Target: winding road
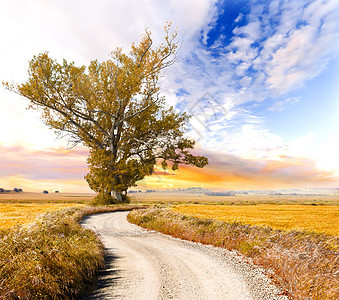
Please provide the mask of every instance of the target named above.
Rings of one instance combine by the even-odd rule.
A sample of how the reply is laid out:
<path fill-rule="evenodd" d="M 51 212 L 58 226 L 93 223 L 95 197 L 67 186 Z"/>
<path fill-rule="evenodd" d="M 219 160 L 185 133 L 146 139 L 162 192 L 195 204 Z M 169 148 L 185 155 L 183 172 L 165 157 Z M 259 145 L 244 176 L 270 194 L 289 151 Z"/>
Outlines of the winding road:
<path fill-rule="evenodd" d="M 129 212 L 113 212 L 88 216 L 81 222 L 82 226 L 93 230 L 99 235 L 107 251 L 107 268 L 101 272 L 98 287 L 87 299 L 145 299 L 149 300 L 154 299 L 214 299 L 288 299 L 283 296 L 279 296 L 279 290 L 270 283 L 262 270 L 244 262 L 242 258 L 232 252 L 214 247 L 180 240 L 152 231 L 147 231 L 127 221 L 126 217 Z"/>

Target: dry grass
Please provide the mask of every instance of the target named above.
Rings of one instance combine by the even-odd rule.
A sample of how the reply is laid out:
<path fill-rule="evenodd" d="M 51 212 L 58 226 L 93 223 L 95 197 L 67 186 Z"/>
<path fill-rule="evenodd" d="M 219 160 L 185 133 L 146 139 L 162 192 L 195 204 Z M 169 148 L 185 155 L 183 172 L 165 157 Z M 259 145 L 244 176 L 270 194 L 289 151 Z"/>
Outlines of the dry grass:
<path fill-rule="evenodd" d="M 248 257 L 255 263 L 264 267 L 291 298 L 296 299 L 339 299 L 339 241 L 337 237 L 320 234 L 313 234 L 295 231 L 281 231 L 272 229 L 268 227 L 251 226 L 233 222 L 229 223 L 210 219 L 203 219 L 191 217 L 175 213 L 168 209 L 153 208 L 146 210 L 132 211 L 128 217 L 129 221 L 149 229 L 156 230 L 183 239 L 223 247 L 230 250 L 236 250 Z"/>
<path fill-rule="evenodd" d="M 70 208 L 46 213 L 45 215 L 29 225 L 24 227 L 17 226 L 7 230 L 0 231 L 0 299 L 78 299 L 92 287 L 97 270 L 104 266 L 104 248 L 97 236 L 91 231 L 81 227 L 78 222 L 85 216 L 90 214 L 109 211 L 128 210 L 133 208 L 128 206 L 114 206 L 110 207 L 96 207 Z"/>
<path fill-rule="evenodd" d="M 258 205 L 236 206 L 206 205 L 182 205 L 173 207 L 172 210 L 179 213 L 200 218 L 209 218 L 229 222 L 240 222 L 244 224 L 266 226 L 276 229 L 287 230 L 304 230 L 335 235 L 339 235 L 339 206 L 288 205 L 270 205 L 260 204 Z"/>
<path fill-rule="evenodd" d="M 83 293 L 87 285 L 91 284 L 97 269 L 103 266 L 104 251 L 99 239 L 89 231 L 82 228 L 73 220 L 74 208 L 62 211 L 49 213 L 42 218 L 26 228 L 17 227 L 5 232 L 0 240 L 0 276 L 1 280 L 0 287 L 0 299 L 59 299 L 64 298 L 68 299 L 75 298 Z"/>

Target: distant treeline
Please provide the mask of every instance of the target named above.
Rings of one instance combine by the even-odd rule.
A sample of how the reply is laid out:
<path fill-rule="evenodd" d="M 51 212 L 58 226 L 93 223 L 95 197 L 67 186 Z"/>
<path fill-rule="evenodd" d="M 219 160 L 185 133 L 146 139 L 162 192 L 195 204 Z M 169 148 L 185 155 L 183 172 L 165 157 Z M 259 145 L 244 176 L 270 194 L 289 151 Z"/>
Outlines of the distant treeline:
<path fill-rule="evenodd" d="M 7 190 L 3 188 L 0 188 L 0 193 L 9 193 L 13 191 L 18 193 L 24 191 L 20 188 L 15 188 L 12 190 Z"/>
<path fill-rule="evenodd" d="M 208 191 L 210 192 L 206 192 L 205 195 L 210 196 L 234 196 L 235 194 L 236 193 L 232 191 L 216 192 Z"/>
<path fill-rule="evenodd" d="M 234 196 L 235 192 L 231 191 L 214 192 L 208 189 L 204 189 L 199 187 L 193 187 L 195 188 L 179 189 L 181 188 L 176 189 L 160 190 L 158 190 L 148 189 L 143 192 L 148 193 L 152 193 L 156 192 L 165 193 L 182 193 L 199 194 L 203 194 L 209 196 Z M 131 190 L 127 192 L 130 193 L 141 193 L 144 191 L 140 190 Z M 242 192 L 237 192 L 238 193 L 243 194 L 247 194 L 247 192 L 240 191 Z"/>

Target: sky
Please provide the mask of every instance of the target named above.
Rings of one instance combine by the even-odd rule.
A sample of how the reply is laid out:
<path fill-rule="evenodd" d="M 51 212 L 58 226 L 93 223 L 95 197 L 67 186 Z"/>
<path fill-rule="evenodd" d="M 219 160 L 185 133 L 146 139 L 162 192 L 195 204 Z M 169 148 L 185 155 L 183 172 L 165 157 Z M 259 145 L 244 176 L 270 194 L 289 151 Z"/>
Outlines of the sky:
<path fill-rule="evenodd" d="M 48 51 L 50 56 L 60 61 L 64 58 L 79 65 L 88 65 L 92 59 L 106 60 L 116 47 L 122 47 L 127 53 L 132 42 L 139 41 L 146 28 L 151 29 L 155 45 L 161 43 L 163 38 L 163 27 L 168 20 L 178 29 L 181 48 L 178 62 L 166 70 L 161 82 L 161 90 L 168 103 L 180 111 L 185 111 L 191 115 L 187 136 L 196 141 L 195 153 L 209 158 L 209 165 L 202 169 L 183 165 L 178 172 L 157 170 L 154 175 L 140 182 L 138 188 L 147 189 L 202 187 L 217 190 L 238 190 L 339 187 L 339 0 L 333 0 L 222 0 L 170 0 L 166 1 L 150 0 L 12 0 L 0 2 L 0 81 L 23 83 L 27 78 L 28 61 L 35 55 Z M 83 176 L 87 173 L 87 149 L 81 146 L 68 150 L 66 140 L 58 139 L 55 134 L 44 125 L 38 113 L 27 109 L 28 101 L 0 86 L 0 187 L 11 189 L 15 187 L 28 191 L 57 190 L 64 192 L 91 192 Z"/>

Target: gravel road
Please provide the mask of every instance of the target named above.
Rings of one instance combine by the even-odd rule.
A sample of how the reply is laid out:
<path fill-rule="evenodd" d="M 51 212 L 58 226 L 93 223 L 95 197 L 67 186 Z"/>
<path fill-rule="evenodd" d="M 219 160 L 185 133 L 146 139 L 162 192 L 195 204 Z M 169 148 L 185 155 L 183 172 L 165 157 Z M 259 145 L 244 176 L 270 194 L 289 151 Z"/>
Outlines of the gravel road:
<path fill-rule="evenodd" d="M 101 272 L 97 289 L 86 299 L 148 299 L 183 299 L 187 300 L 192 299 L 196 300 L 201 299 L 288 299 L 284 296 L 279 296 L 280 290 L 272 285 L 262 270 L 244 261 L 242 257 L 233 252 L 213 247 L 180 240 L 152 231 L 146 231 L 135 225 L 129 223 L 126 219 L 128 212 L 114 212 L 88 216 L 82 221 L 82 225 L 93 230 L 98 233 L 107 250 L 107 269 Z"/>

